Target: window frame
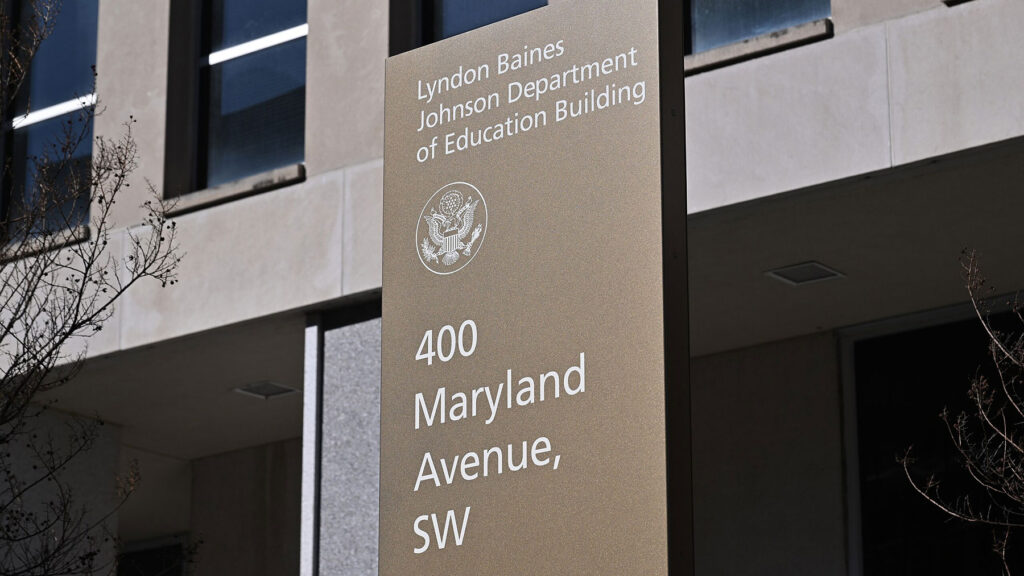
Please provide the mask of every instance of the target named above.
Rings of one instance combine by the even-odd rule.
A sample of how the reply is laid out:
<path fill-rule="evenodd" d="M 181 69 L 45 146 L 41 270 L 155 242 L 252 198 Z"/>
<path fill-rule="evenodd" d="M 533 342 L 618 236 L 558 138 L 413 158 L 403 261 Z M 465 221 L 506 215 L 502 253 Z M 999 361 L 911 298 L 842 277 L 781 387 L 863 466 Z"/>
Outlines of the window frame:
<path fill-rule="evenodd" d="M 864 576 L 864 557 L 860 449 L 860 438 L 857 381 L 855 367 L 855 350 L 858 343 L 890 336 L 897 336 L 923 329 L 938 328 L 967 321 L 977 321 L 976 314 L 969 301 L 945 307 L 888 318 L 837 329 L 835 333 L 839 354 L 839 377 L 841 408 L 841 443 L 843 454 L 844 475 L 842 479 L 846 524 L 846 576 Z M 991 297 L 988 301 L 993 303 L 990 313 L 995 314 L 1008 312 L 1011 295 L 999 294 Z"/>
<path fill-rule="evenodd" d="M 813 1 L 824 2 L 828 3 L 828 15 L 822 17 L 805 19 L 755 34 L 738 37 L 724 43 L 706 48 L 698 52 L 694 51 L 695 22 L 693 13 L 697 2 L 711 0 L 685 0 L 684 18 L 685 34 L 684 50 L 686 55 L 692 55 L 701 54 L 742 43 L 766 36 L 776 34 L 780 31 L 795 28 L 815 21 L 832 18 L 832 0 L 811 0 Z"/>
<path fill-rule="evenodd" d="M 444 0 L 390 0 L 389 13 L 390 24 L 389 29 L 389 55 L 392 56 L 446 39 L 443 35 L 443 23 L 439 14 Z M 550 4 L 550 0 L 545 0 L 544 5 L 529 11 L 542 8 Z"/>
<path fill-rule="evenodd" d="M 204 0 L 177 0 L 171 2 L 170 25 L 172 32 L 170 39 L 167 83 L 168 89 L 165 134 L 164 198 L 179 202 L 170 212 L 178 214 L 304 181 L 305 173 L 303 163 L 269 169 L 210 187 L 207 180 L 209 143 L 208 127 L 209 67 L 308 37 L 309 32 L 308 13 L 305 23 L 220 49 L 211 51 L 208 25 L 211 20 L 210 3 Z"/>
<path fill-rule="evenodd" d="M 71 118 L 76 116 L 84 117 L 85 125 L 82 129 L 92 134 L 95 107 L 98 102 L 94 77 L 88 94 L 76 96 L 71 93 L 69 98 L 39 109 L 28 108 L 24 113 L 17 114 L 17 99 L 5 103 L 5 115 L 0 120 L 0 161 L 6 166 L 0 179 L 0 218 L 5 239 L 11 234 L 8 228 L 15 189 L 27 185 L 28 174 L 15 174 L 14 166 L 15 140 L 19 132 L 40 123 L 64 117 Z M 19 26 L 24 8 L 25 0 L 2 0 L 9 15 L 11 29 L 6 32 L 15 39 L 22 33 Z M 72 239 L 84 236 L 91 222 L 91 206 L 87 205 L 82 215 L 83 223 L 69 227 L 63 227 L 59 230 L 70 230 Z M 33 57 L 20 89 L 29 90 L 32 73 L 40 73 L 33 70 L 36 61 Z M 89 137 L 88 161 L 91 165 L 93 153 L 93 138 Z M 2 65 L 8 65 L 7 46 L 3 46 Z M 25 158 L 25 170 L 32 170 L 31 163 Z M 93 42 L 98 45 L 98 22 Z M 98 14 L 99 0 L 91 0 Z M 94 51 L 98 54 L 98 46 L 94 46 Z M 51 36 L 47 36 L 42 42 L 46 42 Z M 85 193 L 91 197 L 91 189 Z M 55 18 L 60 18 L 60 12 Z"/>
<path fill-rule="evenodd" d="M 693 52 L 693 0 L 685 0 L 684 11 L 684 71 L 686 76 L 708 71 L 828 39 L 834 37 L 834 29 L 831 16 L 796 24 L 699 52 Z M 830 14 L 833 1 L 829 0 Z M 788 33 L 779 34 L 783 30 Z"/>

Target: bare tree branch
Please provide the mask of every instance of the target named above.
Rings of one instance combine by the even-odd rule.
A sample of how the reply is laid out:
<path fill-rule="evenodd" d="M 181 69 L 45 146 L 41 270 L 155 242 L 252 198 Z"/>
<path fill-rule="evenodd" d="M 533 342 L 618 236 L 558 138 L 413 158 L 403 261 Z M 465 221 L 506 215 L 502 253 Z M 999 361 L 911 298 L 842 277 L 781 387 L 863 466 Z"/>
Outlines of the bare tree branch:
<path fill-rule="evenodd" d="M 98 574 L 112 569 L 113 536 L 105 526 L 139 481 L 136 468 L 119 481 L 109 507 L 89 510 L 75 486 L 72 469 L 99 441 L 103 424 L 97 419 L 67 417 L 56 430 L 38 394 L 63 385 L 80 372 L 88 338 L 100 331 L 113 312 L 116 302 L 137 283 L 150 279 L 166 286 L 176 283 L 176 271 L 181 258 L 175 223 L 167 218 L 169 207 L 147 182 L 150 198 L 143 206 L 144 218 L 140 225 L 122 229 L 113 219 L 113 206 L 131 185 L 139 160 L 133 133 L 134 118 L 127 118 L 120 136 L 92 138 L 92 127 L 98 104 L 62 117 L 59 133 L 39 154 L 15 165 L 9 156 L 0 163 L 0 181 L 10 184 L 4 213 L 0 214 L 0 575 L 48 576 Z M 61 7 L 61 0 L 32 0 L 20 15 L 10 13 L 11 2 L 0 2 L 0 118 L 10 118 L 16 102 L 20 113 L 31 111 L 33 103 L 23 94 L 33 57 L 53 29 Z M 124 246 L 114 250 L 111 241 L 116 233 Z M 5 123 L 0 132 L 14 129 Z"/>
<path fill-rule="evenodd" d="M 998 386 L 992 386 L 980 371 L 970 382 L 967 395 L 971 408 L 952 417 L 946 409 L 940 416 L 945 424 L 950 439 L 957 452 L 962 469 L 974 483 L 974 489 L 951 498 L 940 492 L 942 482 L 931 475 L 922 481 L 914 472 L 914 459 L 910 448 L 900 460 L 910 486 L 928 502 L 950 517 L 966 522 L 983 524 L 993 528 L 993 550 L 1000 560 L 1003 575 L 1010 576 L 1011 571 L 1007 556 L 1008 545 L 1018 529 L 1024 528 L 1024 406 L 1020 390 L 1024 385 L 1024 318 L 1018 297 L 1008 304 L 1022 327 L 1017 335 L 1002 332 L 992 325 L 987 297 L 994 293 L 981 275 L 977 255 L 972 251 L 965 250 L 961 258 L 963 276 L 974 312 L 989 341 L 989 356 L 993 370 L 998 378 Z"/>

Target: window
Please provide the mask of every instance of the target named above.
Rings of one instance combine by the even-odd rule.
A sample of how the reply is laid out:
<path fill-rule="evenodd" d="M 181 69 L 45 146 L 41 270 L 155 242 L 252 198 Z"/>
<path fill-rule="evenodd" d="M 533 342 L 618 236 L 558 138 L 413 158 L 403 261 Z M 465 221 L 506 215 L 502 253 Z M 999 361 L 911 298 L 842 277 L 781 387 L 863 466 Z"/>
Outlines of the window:
<path fill-rule="evenodd" d="M 493 0 L 489 1 L 473 0 L 441 0 L 434 3 L 434 13 L 437 38 L 446 38 L 472 30 L 543 6 L 547 4 L 546 0 Z"/>
<path fill-rule="evenodd" d="M 831 13 L 829 0 L 690 0 L 689 13 L 691 33 L 689 39 L 690 53 L 697 53 L 801 24 L 829 17 Z"/>
<path fill-rule="evenodd" d="M 547 0 L 393 0 L 391 6 L 392 22 L 391 53 L 395 54 L 497 22 L 547 5 Z"/>
<path fill-rule="evenodd" d="M 97 101 L 93 92 L 97 29 L 97 0 L 65 0 L 49 35 L 40 45 L 32 60 L 28 73 L 13 101 L 13 117 L 7 119 L 4 144 L 11 169 L 5 180 L 3 203 L 4 218 L 10 223 L 21 221 L 43 202 L 53 206 L 45 212 L 45 222 L 31 222 L 32 232 L 74 227 L 87 224 L 89 211 L 90 173 L 92 130 L 90 109 Z M 30 1 L 24 0 L 15 4 L 14 20 L 19 24 L 15 34 L 25 41 L 29 30 L 39 27 L 40 21 Z"/>
<path fill-rule="evenodd" d="M 912 470 L 920 480 L 932 474 L 943 482 L 943 493 L 950 498 L 971 493 L 974 501 L 976 484 L 969 480 L 958 462 L 959 457 L 938 414 L 946 407 L 954 415 L 969 408 L 967 396 L 969 381 L 978 372 L 998 382 L 992 371 L 987 338 L 976 318 L 964 321 L 859 341 L 854 346 L 854 360 L 863 572 L 864 576 L 933 576 L 1002 573 L 996 555 L 992 552 L 993 534 L 989 527 L 951 520 L 912 490 L 897 459 L 911 446 L 916 460 Z M 1009 561 L 1014 573 L 1024 570 L 1024 552 L 1011 541 Z M 1016 319 L 1005 315 L 993 317 L 995 328 L 1010 331 L 1017 327 Z"/>
<path fill-rule="evenodd" d="M 277 168 L 302 162 L 304 157 L 305 75 L 307 25 L 305 0 L 212 0 L 203 4 L 203 54 L 199 61 L 198 139 L 195 189 L 207 188 Z"/>
<path fill-rule="evenodd" d="M 116 576 L 182 576 L 186 574 L 188 565 L 191 560 L 189 552 L 181 542 L 165 542 L 160 545 L 126 550 L 119 555 L 116 572 Z"/>

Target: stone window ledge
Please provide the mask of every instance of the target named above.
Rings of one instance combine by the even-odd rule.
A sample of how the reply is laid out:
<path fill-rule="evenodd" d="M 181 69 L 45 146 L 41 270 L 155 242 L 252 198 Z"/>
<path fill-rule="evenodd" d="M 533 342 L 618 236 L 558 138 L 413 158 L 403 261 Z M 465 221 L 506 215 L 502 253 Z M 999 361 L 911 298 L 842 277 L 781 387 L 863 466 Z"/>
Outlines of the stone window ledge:
<path fill-rule="evenodd" d="M 202 209 L 305 181 L 306 177 L 304 164 L 300 163 L 271 170 L 213 187 L 167 199 L 173 205 L 168 212 L 168 216 L 175 216 Z"/>
<path fill-rule="evenodd" d="M 823 19 L 787 28 L 717 48 L 684 57 L 684 74 L 688 76 L 722 67 L 769 54 L 830 38 L 834 35 L 831 19 Z"/>

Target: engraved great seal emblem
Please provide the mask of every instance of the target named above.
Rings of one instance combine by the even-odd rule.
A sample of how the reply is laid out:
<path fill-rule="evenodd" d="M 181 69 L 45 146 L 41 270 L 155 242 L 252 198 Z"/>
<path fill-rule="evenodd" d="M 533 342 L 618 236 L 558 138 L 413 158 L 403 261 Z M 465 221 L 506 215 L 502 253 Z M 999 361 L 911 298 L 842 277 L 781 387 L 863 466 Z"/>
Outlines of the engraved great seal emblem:
<path fill-rule="evenodd" d="M 437 190 L 428 200 L 421 213 L 416 228 L 417 252 L 422 263 L 431 272 L 441 275 L 451 274 L 464 268 L 475 256 L 483 242 L 487 225 L 487 207 L 483 196 L 475 186 L 464 182 L 453 182 Z"/>

